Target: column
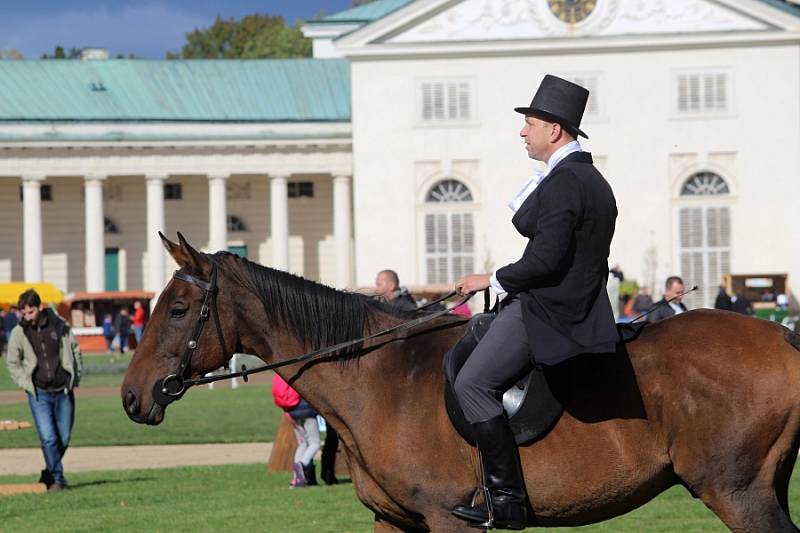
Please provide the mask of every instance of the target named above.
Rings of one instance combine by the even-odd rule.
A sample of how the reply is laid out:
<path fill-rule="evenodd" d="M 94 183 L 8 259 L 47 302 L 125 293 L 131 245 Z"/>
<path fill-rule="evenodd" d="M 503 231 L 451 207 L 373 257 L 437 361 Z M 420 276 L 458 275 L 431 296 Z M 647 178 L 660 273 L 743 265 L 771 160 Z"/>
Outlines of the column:
<path fill-rule="evenodd" d="M 146 175 L 146 184 L 147 211 L 146 224 L 146 237 L 148 257 L 148 273 L 146 289 L 158 293 L 163 289 L 165 282 L 165 271 L 166 265 L 165 252 L 157 231 L 165 232 L 164 213 L 164 183 L 167 177 L 166 175 Z M 156 298 L 153 302 L 154 306 Z"/>
<path fill-rule="evenodd" d="M 99 292 L 105 290 L 105 254 L 103 200 L 103 182 L 106 177 L 87 175 L 84 180 L 85 196 L 85 247 L 86 259 L 85 268 L 86 282 L 85 286 L 87 292 Z"/>
<path fill-rule="evenodd" d="M 42 232 L 41 203 L 41 182 L 46 178 L 42 175 L 27 175 L 22 177 L 23 197 L 23 218 L 24 258 L 24 281 L 33 283 L 43 281 L 43 255 Z"/>
<path fill-rule="evenodd" d="M 346 175 L 338 175 L 333 177 L 333 193 L 334 235 L 336 255 L 336 287 L 343 289 L 352 284 L 352 251 L 351 247 L 352 231 L 351 190 L 351 177 Z"/>
<path fill-rule="evenodd" d="M 227 174 L 208 175 L 209 197 L 209 238 L 208 251 L 211 253 L 222 250 L 227 250 L 227 220 L 226 197 L 226 188 Z"/>
<path fill-rule="evenodd" d="M 287 185 L 290 174 L 271 175 L 271 210 L 272 263 L 270 266 L 276 269 L 283 270 L 288 270 L 289 266 L 288 235 L 288 189 Z"/>

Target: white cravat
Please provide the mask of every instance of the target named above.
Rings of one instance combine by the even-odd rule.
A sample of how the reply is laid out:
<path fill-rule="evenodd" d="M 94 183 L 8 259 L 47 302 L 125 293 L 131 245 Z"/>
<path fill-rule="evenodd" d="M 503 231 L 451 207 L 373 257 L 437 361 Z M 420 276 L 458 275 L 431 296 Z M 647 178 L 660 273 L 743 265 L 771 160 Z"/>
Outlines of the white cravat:
<path fill-rule="evenodd" d="M 530 177 L 523 187 L 508 204 L 512 211 L 516 212 L 544 178 L 548 176 L 555 166 L 563 160 L 567 156 L 575 152 L 582 151 L 579 141 L 575 140 L 559 148 L 548 160 L 545 171 L 534 171 L 534 175 Z"/>
<path fill-rule="evenodd" d="M 548 160 L 545 171 L 535 171 L 533 176 L 528 179 L 524 186 L 512 199 L 508 204 L 509 208 L 515 213 L 541 182 L 546 178 L 556 165 L 569 155 L 575 152 L 583 151 L 580 144 L 576 139 L 558 149 Z M 490 285 L 499 297 L 507 292 L 498 281 L 495 270 L 490 279 Z"/>

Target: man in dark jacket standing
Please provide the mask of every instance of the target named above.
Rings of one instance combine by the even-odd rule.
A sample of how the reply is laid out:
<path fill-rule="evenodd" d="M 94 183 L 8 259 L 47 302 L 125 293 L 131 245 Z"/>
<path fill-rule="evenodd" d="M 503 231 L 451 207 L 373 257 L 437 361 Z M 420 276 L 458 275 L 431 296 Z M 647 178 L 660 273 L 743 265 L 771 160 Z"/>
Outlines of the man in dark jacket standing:
<path fill-rule="evenodd" d="M 686 307 L 682 302 L 682 296 L 679 296 L 684 292 L 685 288 L 682 278 L 678 276 L 669 276 L 665 283 L 664 297 L 656 305 L 653 311 L 644 319 L 654 322 L 666 319 L 676 315 L 687 311 Z"/>
<path fill-rule="evenodd" d="M 528 519 L 528 504 L 517 448 L 502 407 L 501 394 L 535 363 L 553 365 L 579 354 L 614 352 L 618 337 L 611 305 L 605 288 L 609 271 L 607 262 L 617 214 L 615 199 L 610 186 L 594 166 L 591 154 L 582 151 L 576 136 L 587 137 L 579 128 L 589 93 L 585 88 L 548 74 L 544 78 L 529 107 L 514 108 L 526 118 L 521 132 L 529 157 L 547 163 L 547 172 L 530 179 L 509 205 L 514 212 L 512 222 L 517 231 L 529 239 L 521 258 L 491 274 L 473 274 L 459 280 L 455 289 L 461 294 L 493 287 L 498 294 L 508 293 L 501 311 L 456 378 L 455 389 L 465 416 L 472 426 L 480 454 L 486 483 L 491 496 L 493 524 L 486 506 L 459 506 L 452 512 L 474 525 L 483 524 L 497 528 L 524 529 Z"/>
<path fill-rule="evenodd" d="M 19 306 L 22 312 L 22 320 L 12 331 L 9 341 L 7 363 L 10 375 L 17 385 L 27 392 L 30 407 L 45 459 L 46 469 L 42 471 L 40 482 L 45 483 L 50 491 L 60 491 L 68 485 L 63 472 L 62 459 L 69 444 L 74 418 L 75 403 L 73 390 L 79 383 L 81 371 L 81 352 L 68 324 L 50 309 L 43 307 L 39 296 L 32 288 L 20 295 Z"/>

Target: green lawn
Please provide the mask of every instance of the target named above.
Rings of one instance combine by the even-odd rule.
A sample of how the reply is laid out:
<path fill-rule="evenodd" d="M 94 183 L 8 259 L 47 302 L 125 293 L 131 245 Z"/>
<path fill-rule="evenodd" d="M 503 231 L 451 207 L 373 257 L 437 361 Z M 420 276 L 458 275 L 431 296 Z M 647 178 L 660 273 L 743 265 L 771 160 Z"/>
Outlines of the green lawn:
<path fill-rule="evenodd" d="M 267 473 L 263 464 L 70 474 L 73 488 L 63 493 L 12 496 L 0 498 L 0 530 L 12 532 L 132 531 L 234 531 L 298 532 L 365 533 L 372 531 L 372 514 L 356 499 L 351 484 L 294 490 L 288 488 L 289 473 Z M 551 529 L 555 532 L 681 532 L 723 532 L 728 530 L 700 502 L 691 498 L 683 488 L 674 487 L 643 507 L 622 517 L 593 526 Z M 792 505 L 795 510 L 800 506 L 799 479 L 793 480 Z M 29 476 L 0 477 L 0 483 L 29 482 Z"/>
<path fill-rule="evenodd" d="M 218 388 L 210 391 L 205 387 L 196 387 L 187 392 L 183 399 L 169 406 L 165 420 L 161 425 L 154 427 L 137 424 L 129 420 L 123 409 L 119 395 L 77 398 L 75 423 L 71 445 L 76 446 L 236 442 L 273 441 L 282 413 L 274 406 L 268 385 L 246 384 L 235 390 Z M 40 447 L 35 430 L 4 431 L 0 443 L 0 448 Z M 32 420 L 27 402 L 11 404 L 0 404 L 0 419 Z"/>

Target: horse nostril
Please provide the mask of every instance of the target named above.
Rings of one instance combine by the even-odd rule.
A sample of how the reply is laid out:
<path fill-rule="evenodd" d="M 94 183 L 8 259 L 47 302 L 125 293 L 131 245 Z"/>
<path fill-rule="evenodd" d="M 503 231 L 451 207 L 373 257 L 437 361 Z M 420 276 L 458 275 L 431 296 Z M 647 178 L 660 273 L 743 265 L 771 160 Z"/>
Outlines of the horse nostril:
<path fill-rule="evenodd" d="M 138 408 L 138 401 L 136 396 L 134 392 L 129 390 L 126 394 L 123 404 L 125 409 L 128 414 L 134 414 Z"/>

